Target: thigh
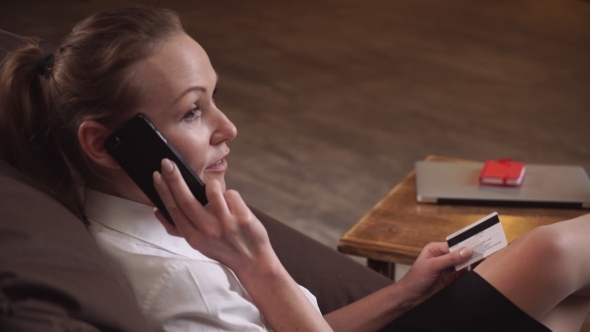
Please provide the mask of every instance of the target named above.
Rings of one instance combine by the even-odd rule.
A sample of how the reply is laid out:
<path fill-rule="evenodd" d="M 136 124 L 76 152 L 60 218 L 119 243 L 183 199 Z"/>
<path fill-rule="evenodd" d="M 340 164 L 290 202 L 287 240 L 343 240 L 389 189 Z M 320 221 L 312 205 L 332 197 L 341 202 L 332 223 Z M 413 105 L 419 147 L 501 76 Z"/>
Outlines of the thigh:
<path fill-rule="evenodd" d="M 553 309 L 544 317 L 540 320 L 542 323 L 550 328 L 555 332 L 568 331 L 580 331 L 590 311 L 590 297 L 584 296 L 571 295 Z"/>
<path fill-rule="evenodd" d="M 510 244 L 509 246 L 489 257 L 474 270 L 520 308 L 535 318 L 540 319 L 571 294 L 588 292 L 588 284 L 590 280 L 590 262 L 585 255 L 579 253 L 590 252 L 590 241 L 586 240 L 590 232 L 590 214 L 581 217 L 546 226 L 536 228 Z"/>

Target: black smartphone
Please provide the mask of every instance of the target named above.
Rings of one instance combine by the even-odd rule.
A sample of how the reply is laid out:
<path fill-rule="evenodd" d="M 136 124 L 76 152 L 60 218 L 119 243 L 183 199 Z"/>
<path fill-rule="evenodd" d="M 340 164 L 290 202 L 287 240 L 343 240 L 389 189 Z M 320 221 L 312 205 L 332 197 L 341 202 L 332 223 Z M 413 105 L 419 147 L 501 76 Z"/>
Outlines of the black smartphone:
<path fill-rule="evenodd" d="M 174 223 L 165 207 L 153 184 L 153 171 L 161 171 L 161 160 L 167 158 L 175 163 L 195 198 L 204 206 L 208 203 L 205 191 L 205 184 L 184 161 L 178 153 L 167 141 L 146 116 L 140 113 L 131 118 L 116 130 L 105 140 L 104 145 L 108 152 L 170 222 Z"/>

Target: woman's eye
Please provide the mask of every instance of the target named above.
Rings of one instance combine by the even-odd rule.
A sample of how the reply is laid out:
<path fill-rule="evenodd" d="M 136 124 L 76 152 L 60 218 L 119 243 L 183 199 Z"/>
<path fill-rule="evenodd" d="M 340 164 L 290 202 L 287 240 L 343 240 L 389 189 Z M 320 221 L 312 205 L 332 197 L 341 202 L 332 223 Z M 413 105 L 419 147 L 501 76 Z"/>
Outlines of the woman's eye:
<path fill-rule="evenodd" d="M 202 112 L 199 107 L 200 106 L 194 105 L 193 105 L 190 110 L 186 113 L 183 119 L 184 120 L 189 122 L 194 120 L 200 117 Z"/>

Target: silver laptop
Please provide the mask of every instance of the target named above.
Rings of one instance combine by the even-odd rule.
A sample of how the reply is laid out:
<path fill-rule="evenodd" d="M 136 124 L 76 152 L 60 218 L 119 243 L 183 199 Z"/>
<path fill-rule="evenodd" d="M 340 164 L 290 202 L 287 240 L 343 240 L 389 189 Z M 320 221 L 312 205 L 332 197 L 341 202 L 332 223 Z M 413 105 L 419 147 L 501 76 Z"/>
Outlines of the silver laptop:
<path fill-rule="evenodd" d="M 475 162 L 432 162 L 418 161 L 415 165 L 416 169 L 417 201 L 423 203 L 490 205 L 526 206 L 574 208 L 590 208 L 590 180 L 584 169 L 580 166 L 526 164 L 526 172 L 522 185 L 518 187 L 509 187 L 480 185 L 478 179 L 483 163 Z"/>

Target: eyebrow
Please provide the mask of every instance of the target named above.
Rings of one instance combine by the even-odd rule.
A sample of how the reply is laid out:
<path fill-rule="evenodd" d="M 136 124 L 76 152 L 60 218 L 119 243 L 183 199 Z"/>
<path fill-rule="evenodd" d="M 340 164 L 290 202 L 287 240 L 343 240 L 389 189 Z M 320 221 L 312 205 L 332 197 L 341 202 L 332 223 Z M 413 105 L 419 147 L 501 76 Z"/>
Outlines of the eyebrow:
<path fill-rule="evenodd" d="M 186 95 L 192 91 L 197 91 L 206 92 L 206 88 L 202 86 L 193 86 L 191 87 L 190 87 L 181 93 L 177 98 L 173 100 L 173 105 L 174 105 Z M 218 72 L 215 72 L 216 78 L 216 84 L 214 85 L 216 86 L 219 81 L 219 77 L 217 73 Z M 216 93 L 215 92 L 217 88 L 215 87 L 214 90 L 212 93 Z"/>

